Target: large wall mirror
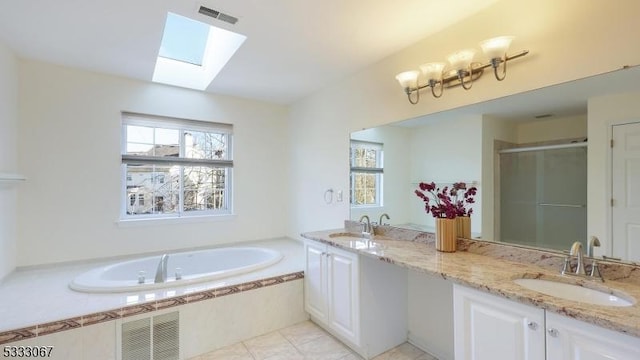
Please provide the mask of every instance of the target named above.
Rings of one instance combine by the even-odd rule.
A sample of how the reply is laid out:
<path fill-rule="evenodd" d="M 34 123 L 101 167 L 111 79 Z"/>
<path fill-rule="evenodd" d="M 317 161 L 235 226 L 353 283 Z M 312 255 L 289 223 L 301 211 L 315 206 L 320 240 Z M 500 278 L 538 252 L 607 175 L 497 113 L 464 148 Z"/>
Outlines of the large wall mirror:
<path fill-rule="evenodd" d="M 606 243 L 597 254 L 638 262 L 640 258 L 640 189 L 640 145 L 640 67 L 631 67 L 608 73 L 519 94 L 356 132 L 351 134 L 351 218 L 356 221 L 366 214 L 374 221 L 407 228 L 433 230 L 435 220 L 424 211 L 424 203 L 413 193 L 420 182 L 435 182 L 439 187 L 450 186 L 455 182 L 464 182 L 479 189 L 472 217 L 472 238 L 554 250 L 567 250 L 574 241 L 581 241 L 586 245 L 590 229 L 600 228 L 589 221 L 594 218 L 602 222 L 601 236 Z M 452 89 L 443 96 L 463 96 L 462 89 Z M 620 146 L 609 148 L 611 137 L 620 139 Z M 439 101 L 425 96 L 424 101 Z M 479 86 L 469 91 L 482 91 Z M 611 197 L 617 203 L 609 205 Z M 380 217 L 386 213 L 390 219 Z"/>

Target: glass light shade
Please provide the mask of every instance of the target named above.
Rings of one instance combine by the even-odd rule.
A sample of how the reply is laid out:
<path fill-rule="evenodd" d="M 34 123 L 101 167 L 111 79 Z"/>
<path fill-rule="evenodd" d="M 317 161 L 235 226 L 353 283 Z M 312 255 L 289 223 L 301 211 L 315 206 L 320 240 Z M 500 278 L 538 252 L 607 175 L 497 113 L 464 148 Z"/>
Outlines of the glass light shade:
<path fill-rule="evenodd" d="M 449 62 L 454 70 L 462 70 L 467 69 L 470 65 L 472 61 L 476 51 L 472 49 L 466 49 L 454 53 L 448 56 L 447 58 Z"/>
<path fill-rule="evenodd" d="M 425 76 L 427 80 L 441 80 L 443 70 L 446 64 L 441 62 L 435 62 L 433 63 L 429 63 L 421 65 L 420 69 Z"/>
<path fill-rule="evenodd" d="M 400 73 L 396 77 L 396 81 L 397 79 L 403 89 L 410 88 L 417 88 L 417 82 L 419 74 L 419 71 L 408 71 Z"/>
<path fill-rule="evenodd" d="M 505 55 L 509 48 L 514 37 L 515 36 L 501 36 L 482 41 L 479 44 L 483 51 L 486 56 L 490 59 L 501 58 Z"/>

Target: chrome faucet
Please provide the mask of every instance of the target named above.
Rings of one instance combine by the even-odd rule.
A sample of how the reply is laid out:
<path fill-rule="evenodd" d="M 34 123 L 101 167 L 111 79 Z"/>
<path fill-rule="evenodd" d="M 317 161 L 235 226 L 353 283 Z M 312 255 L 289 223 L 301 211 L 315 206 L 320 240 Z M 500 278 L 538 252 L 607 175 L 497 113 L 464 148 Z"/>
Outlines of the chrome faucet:
<path fill-rule="evenodd" d="M 587 256 L 591 258 L 593 258 L 594 254 L 594 247 L 600 247 L 601 245 L 599 239 L 595 236 L 591 236 L 587 245 Z"/>
<path fill-rule="evenodd" d="M 155 283 L 162 283 L 166 282 L 167 278 L 167 270 L 168 258 L 169 258 L 168 254 L 163 254 L 158 265 L 155 277 Z"/>
<path fill-rule="evenodd" d="M 570 275 L 583 276 L 597 280 L 604 281 L 601 274 L 595 259 L 592 260 L 589 274 L 587 274 L 582 243 L 577 241 L 571 245 L 569 256 L 565 258 L 561 273 L 564 275 Z M 588 246 L 592 247 L 595 246 L 599 246 L 599 241 L 594 236 L 589 242 Z M 570 258 L 576 256 L 576 264 L 575 271 L 572 271 L 570 262 Z"/>
<path fill-rule="evenodd" d="M 368 215 L 364 215 L 360 218 L 359 222 L 363 223 L 364 224 L 363 235 L 366 234 L 371 234 L 372 232 L 370 218 L 369 219 Z M 366 222 L 363 222 L 363 220 L 366 220 Z"/>
<path fill-rule="evenodd" d="M 577 260 L 576 265 L 575 274 L 580 275 L 586 275 L 586 271 L 584 265 L 584 253 L 582 243 L 578 241 L 577 241 L 572 244 L 572 245 L 570 249 L 570 256 L 575 256 Z"/>
<path fill-rule="evenodd" d="M 386 217 L 387 220 L 390 220 L 390 218 L 388 214 L 387 213 L 383 213 L 380 217 L 378 224 L 381 225 L 386 225 L 383 222 L 383 217 Z"/>

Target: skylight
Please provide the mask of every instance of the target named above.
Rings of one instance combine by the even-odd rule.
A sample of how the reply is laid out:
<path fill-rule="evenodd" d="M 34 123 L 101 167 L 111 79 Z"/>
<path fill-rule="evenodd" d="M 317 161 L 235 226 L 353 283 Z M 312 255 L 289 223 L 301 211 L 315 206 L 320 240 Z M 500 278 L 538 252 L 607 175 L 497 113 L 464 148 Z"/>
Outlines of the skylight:
<path fill-rule="evenodd" d="M 200 90 L 206 89 L 212 81 L 246 39 L 246 36 L 213 26 L 169 12 L 167 16 L 162 42 L 157 60 L 153 77 L 153 81 L 172 85 Z"/>
<path fill-rule="evenodd" d="M 189 63 L 196 65 L 202 65 L 206 45 L 209 32 L 209 25 L 178 15 L 168 12 L 162 41 L 159 53 L 159 56 Z"/>

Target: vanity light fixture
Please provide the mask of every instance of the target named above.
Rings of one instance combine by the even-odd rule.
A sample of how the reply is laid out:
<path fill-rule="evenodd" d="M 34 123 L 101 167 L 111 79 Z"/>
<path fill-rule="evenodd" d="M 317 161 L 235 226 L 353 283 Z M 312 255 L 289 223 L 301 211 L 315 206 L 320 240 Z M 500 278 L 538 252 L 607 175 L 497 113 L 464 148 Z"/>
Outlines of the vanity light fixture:
<path fill-rule="evenodd" d="M 505 80 L 508 61 L 528 54 L 529 50 L 524 50 L 512 55 L 506 55 L 514 36 L 502 36 L 480 41 L 480 46 L 485 56 L 490 60 L 486 63 L 472 62 L 477 50 L 469 49 L 458 51 L 448 56 L 449 67 L 444 63 L 439 62 L 420 65 L 420 71 L 406 71 L 398 74 L 396 78 L 407 95 L 410 104 L 418 104 L 421 90 L 430 86 L 433 97 L 438 98 L 442 96 L 445 87 L 451 87 L 460 85 L 466 90 L 471 89 L 473 82 L 482 76 L 484 69 L 492 66 L 495 78 L 499 81 Z M 426 82 L 420 85 L 420 74 L 425 78 Z M 498 71 L 502 63 L 502 72 Z"/>

